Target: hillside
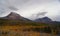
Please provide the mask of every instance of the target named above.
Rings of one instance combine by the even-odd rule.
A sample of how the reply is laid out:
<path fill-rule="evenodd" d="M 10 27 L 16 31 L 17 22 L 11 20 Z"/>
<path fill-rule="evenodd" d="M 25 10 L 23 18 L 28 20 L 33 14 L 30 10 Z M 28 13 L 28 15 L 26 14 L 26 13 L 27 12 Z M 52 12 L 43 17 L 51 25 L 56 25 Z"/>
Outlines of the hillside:
<path fill-rule="evenodd" d="M 30 20 L 14 12 L 11 12 L 11 13 L 4 17 L 1 17 L 0 19 L 12 20 L 21 20 L 26 21 L 30 21 Z"/>
<path fill-rule="evenodd" d="M 42 17 L 44 18 L 40 18 L 33 20 L 36 22 L 48 23 L 52 22 L 52 20 L 51 19 L 47 17 Z"/>
<path fill-rule="evenodd" d="M 44 23 L 40 21 L 38 22 L 33 21 L 23 17 L 16 13 L 12 12 L 8 15 L 8 16 L 0 18 L 0 33 L 3 35 L 0 35 L 1 36 L 9 36 L 7 35 L 13 36 L 38 36 L 36 35 L 40 36 L 42 33 L 42 36 L 46 36 L 44 35 L 49 36 L 51 36 L 53 33 L 53 36 L 57 36 L 55 35 L 59 34 L 60 30 L 59 27 L 60 29 L 60 22 L 53 21 L 53 22 L 49 24 L 50 23 Z M 46 18 L 42 18 L 45 19 L 45 20 L 49 22 L 50 21 L 51 21 L 49 18 L 46 20 Z M 43 21 L 44 21 L 44 20 L 43 19 Z M 2 32 L 1 33 L 1 31 L 2 31 Z M 31 35 L 31 34 L 32 34 L 33 35 Z"/>

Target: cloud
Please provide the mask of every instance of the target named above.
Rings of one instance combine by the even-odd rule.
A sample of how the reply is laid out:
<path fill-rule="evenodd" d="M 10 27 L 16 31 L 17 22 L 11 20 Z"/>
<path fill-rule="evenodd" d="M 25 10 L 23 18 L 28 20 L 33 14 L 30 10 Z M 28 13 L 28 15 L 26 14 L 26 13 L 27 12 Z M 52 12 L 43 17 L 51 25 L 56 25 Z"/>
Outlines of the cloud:
<path fill-rule="evenodd" d="M 49 17 L 53 18 L 55 16 L 60 13 L 58 12 L 60 9 L 60 1 L 59 3 L 60 0 L 0 0 L 0 17 L 3 16 L 4 16 L 10 13 L 11 11 L 15 11 L 23 16 L 28 18 L 29 17 L 33 14 L 38 13 L 37 15 L 40 16 L 38 15 L 47 15 Z M 43 12 L 45 13 L 39 13 L 40 12 L 38 11 Z M 47 11 L 49 13 L 46 14 L 46 13 Z M 32 16 L 32 18 L 33 18 L 33 17 Z M 46 12 L 45 12 L 45 11 L 46 11 Z M 53 17 L 52 17 L 52 16 L 53 16 Z"/>
<path fill-rule="evenodd" d="M 41 12 L 35 15 L 39 16 L 43 16 L 48 12 Z"/>
<path fill-rule="evenodd" d="M 38 12 L 40 13 L 32 14 L 29 19 L 33 20 L 44 17 L 48 12 Z"/>
<path fill-rule="evenodd" d="M 11 6 L 7 7 L 11 10 L 17 11 L 18 9 L 15 7 Z"/>

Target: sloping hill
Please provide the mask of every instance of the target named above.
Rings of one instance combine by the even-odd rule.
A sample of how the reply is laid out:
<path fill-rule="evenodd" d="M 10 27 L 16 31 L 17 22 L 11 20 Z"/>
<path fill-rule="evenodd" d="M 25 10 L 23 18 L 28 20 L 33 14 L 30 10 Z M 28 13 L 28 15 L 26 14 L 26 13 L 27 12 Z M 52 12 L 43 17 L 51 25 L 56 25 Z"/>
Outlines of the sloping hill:
<path fill-rule="evenodd" d="M 12 20 L 21 20 L 26 21 L 30 21 L 30 20 L 24 17 L 23 17 L 20 15 L 14 12 L 11 12 L 10 14 L 4 17 L 0 18 L 1 19 Z"/>
<path fill-rule="evenodd" d="M 52 20 L 51 19 L 47 17 L 42 17 L 44 18 L 39 18 L 34 20 L 35 22 L 39 22 L 46 23 L 52 22 Z"/>

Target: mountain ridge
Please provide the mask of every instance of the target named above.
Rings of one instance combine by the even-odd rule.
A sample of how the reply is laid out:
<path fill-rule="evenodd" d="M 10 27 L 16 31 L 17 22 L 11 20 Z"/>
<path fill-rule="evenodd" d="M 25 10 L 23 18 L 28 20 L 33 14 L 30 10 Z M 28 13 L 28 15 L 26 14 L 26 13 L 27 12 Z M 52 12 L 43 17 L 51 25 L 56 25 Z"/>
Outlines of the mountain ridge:
<path fill-rule="evenodd" d="M 31 20 L 20 15 L 14 12 L 11 12 L 11 13 L 4 17 L 0 18 L 1 19 L 13 20 L 17 20 L 26 21 L 36 22 L 45 23 L 54 23 L 59 21 L 53 21 L 48 17 L 39 18 L 34 20 Z"/>
<path fill-rule="evenodd" d="M 23 17 L 20 15 L 14 12 L 11 12 L 11 13 L 4 17 L 1 17 L 1 19 L 13 20 L 21 20 L 26 21 L 30 21 L 30 20 L 24 17 Z"/>
<path fill-rule="evenodd" d="M 42 17 L 44 18 L 40 18 L 33 20 L 36 22 L 42 22 L 43 23 L 52 22 L 52 20 L 51 19 L 47 17 Z"/>

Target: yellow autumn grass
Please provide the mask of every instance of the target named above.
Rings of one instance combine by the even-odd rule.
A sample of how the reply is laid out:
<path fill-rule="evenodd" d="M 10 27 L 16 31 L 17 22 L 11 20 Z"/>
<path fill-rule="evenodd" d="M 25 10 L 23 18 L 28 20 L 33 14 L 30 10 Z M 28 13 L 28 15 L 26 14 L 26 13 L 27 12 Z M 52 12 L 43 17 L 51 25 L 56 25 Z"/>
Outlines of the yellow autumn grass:
<path fill-rule="evenodd" d="M 14 25 L 16 26 L 0 26 L 0 31 L 7 32 L 14 32 L 14 33 L 10 33 L 10 36 L 42 36 L 40 35 L 45 36 L 51 36 L 51 34 L 43 33 L 31 31 L 23 31 L 23 29 L 36 28 L 43 28 L 47 26 L 22 26 L 16 25 L 18 26 Z M 3 34 L 2 36 L 9 36 L 4 34 Z M 17 34 L 14 34 L 15 32 Z M 53 36 L 55 36 L 54 34 Z"/>

